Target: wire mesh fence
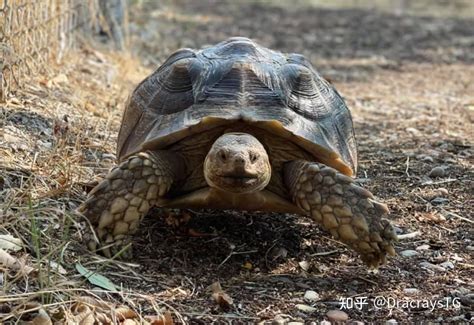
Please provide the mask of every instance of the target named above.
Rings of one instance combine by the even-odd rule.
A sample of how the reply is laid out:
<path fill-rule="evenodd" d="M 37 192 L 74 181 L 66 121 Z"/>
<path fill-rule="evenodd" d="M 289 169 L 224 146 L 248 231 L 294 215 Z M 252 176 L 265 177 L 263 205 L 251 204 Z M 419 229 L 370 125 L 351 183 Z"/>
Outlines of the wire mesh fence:
<path fill-rule="evenodd" d="M 3 101 L 10 92 L 24 83 L 28 76 L 35 74 L 47 67 L 51 59 L 60 62 L 65 53 L 76 45 L 78 32 L 85 34 L 91 34 L 102 26 L 100 20 L 105 21 L 105 26 L 110 21 L 116 25 L 109 24 L 108 32 L 119 46 L 123 47 L 123 35 L 115 30 L 123 23 L 116 19 L 123 19 L 123 13 L 125 5 L 125 0 L 0 0 L 0 100 Z"/>

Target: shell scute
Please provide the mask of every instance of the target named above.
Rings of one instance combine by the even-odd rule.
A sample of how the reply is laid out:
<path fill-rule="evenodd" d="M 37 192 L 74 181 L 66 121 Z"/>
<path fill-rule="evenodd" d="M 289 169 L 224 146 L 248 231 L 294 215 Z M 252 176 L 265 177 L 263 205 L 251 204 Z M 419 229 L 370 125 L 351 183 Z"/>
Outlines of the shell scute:
<path fill-rule="evenodd" d="M 315 160 L 333 167 L 349 175 L 355 172 L 357 164 L 357 153 L 350 112 L 339 93 L 313 69 L 311 64 L 304 56 L 297 54 L 285 54 L 267 49 L 248 39 L 237 37 L 198 51 L 186 49 L 174 53 L 165 63 L 142 82 L 131 95 L 124 115 L 118 143 L 118 157 L 122 159 L 146 148 L 160 149 L 196 132 L 203 132 L 218 125 L 231 124 L 237 121 L 245 121 L 294 142 L 315 156 Z"/>

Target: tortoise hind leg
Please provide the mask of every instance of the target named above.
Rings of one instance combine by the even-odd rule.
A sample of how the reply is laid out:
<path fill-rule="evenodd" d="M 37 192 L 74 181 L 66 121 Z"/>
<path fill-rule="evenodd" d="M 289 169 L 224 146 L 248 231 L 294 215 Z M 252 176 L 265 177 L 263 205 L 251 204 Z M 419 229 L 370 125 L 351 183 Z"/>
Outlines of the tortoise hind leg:
<path fill-rule="evenodd" d="M 294 202 L 314 220 L 320 224 L 337 239 L 345 243 L 360 254 L 363 261 L 371 268 L 377 268 L 380 264 L 384 264 L 386 260 L 386 254 L 395 255 L 395 251 L 393 246 L 396 236 L 388 220 L 381 218 L 388 214 L 388 208 L 383 204 L 374 201 L 370 192 L 354 184 L 353 179 L 342 174 L 334 169 L 322 164 L 299 160 L 287 163 L 284 170 L 284 181 L 289 190 Z"/>
<path fill-rule="evenodd" d="M 147 151 L 130 157 L 118 166 L 113 168 L 102 182 L 97 185 L 89 194 L 87 200 L 79 207 L 78 211 L 86 216 L 90 221 L 99 240 L 99 244 L 93 239 L 88 242 L 88 247 L 92 250 L 100 249 L 104 255 L 110 257 L 121 251 L 130 241 L 129 235 L 133 234 L 137 229 L 140 222 L 143 217 L 159 198 L 164 196 L 178 179 L 178 177 L 184 174 L 184 163 L 180 157 L 172 152 L 162 151 L 153 152 Z M 125 256 L 131 256 L 131 250 L 127 250 Z"/>

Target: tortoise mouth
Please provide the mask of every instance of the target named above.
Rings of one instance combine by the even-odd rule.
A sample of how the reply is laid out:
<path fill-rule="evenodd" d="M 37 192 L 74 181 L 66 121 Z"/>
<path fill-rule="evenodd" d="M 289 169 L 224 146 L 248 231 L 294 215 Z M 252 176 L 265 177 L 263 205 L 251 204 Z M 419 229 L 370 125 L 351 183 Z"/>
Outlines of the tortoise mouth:
<path fill-rule="evenodd" d="M 258 175 L 253 174 L 251 173 L 245 172 L 243 173 L 229 173 L 218 175 L 217 176 L 226 184 L 235 186 L 240 185 L 238 186 L 245 185 L 251 185 L 255 184 L 258 180 Z"/>

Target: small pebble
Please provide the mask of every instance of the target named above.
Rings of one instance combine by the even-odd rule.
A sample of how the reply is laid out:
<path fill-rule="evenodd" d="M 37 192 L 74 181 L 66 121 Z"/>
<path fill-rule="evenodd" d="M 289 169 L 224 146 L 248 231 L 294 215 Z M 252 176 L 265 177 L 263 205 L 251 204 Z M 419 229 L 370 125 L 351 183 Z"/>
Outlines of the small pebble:
<path fill-rule="evenodd" d="M 445 175 L 445 171 L 443 167 L 437 166 L 438 167 L 434 167 L 429 173 L 428 176 L 435 178 L 438 177 L 443 177 Z"/>
<path fill-rule="evenodd" d="M 414 136 L 419 136 L 421 133 L 418 129 L 411 127 L 407 128 L 405 130 L 410 133 Z"/>
<path fill-rule="evenodd" d="M 397 320 L 393 319 L 388 319 L 390 320 L 387 320 L 385 324 L 388 325 L 396 325 L 398 324 Z"/>
<path fill-rule="evenodd" d="M 422 159 L 423 162 L 429 163 L 433 163 L 434 161 L 433 157 L 426 155 L 428 156 L 424 156 Z"/>
<path fill-rule="evenodd" d="M 426 244 L 422 244 L 424 245 L 421 245 L 417 247 L 416 246 L 416 250 L 428 250 L 430 249 L 430 245 Z"/>
<path fill-rule="evenodd" d="M 444 204 L 449 202 L 449 199 L 441 197 L 437 197 L 433 198 L 430 202 L 433 204 L 438 205 Z"/>
<path fill-rule="evenodd" d="M 316 311 L 317 309 L 308 305 L 301 304 L 297 304 L 296 307 L 298 309 L 304 312 L 311 313 Z"/>
<path fill-rule="evenodd" d="M 474 251 L 474 246 L 468 246 L 465 248 L 469 251 Z"/>
<path fill-rule="evenodd" d="M 463 304 L 467 306 L 474 306 L 474 293 L 468 293 L 468 294 L 461 296 L 460 299 L 462 303 Z"/>
<path fill-rule="evenodd" d="M 416 288 L 406 288 L 403 290 L 405 294 L 410 295 L 414 295 L 418 293 L 420 291 Z"/>
<path fill-rule="evenodd" d="M 331 325 L 331 322 L 326 320 L 321 321 L 319 324 L 322 325 Z"/>
<path fill-rule="evenodd" d="M 307 290 L 304 295 L 304 299 L 308 301 L 316 301 L 320 298 L 318 293 L 314 291 L 310 290 Z"/>
<path fill-rule="evenodd" d="M 420 265 L 422 268 L 429 269 L 434 271 L 445 272 L 446 270 L 445 268 L 439 265 L 437 265 L 427 262 L 424 262 L 420 263 Z"/>
<path fill-rule="evenodd" d="M 455 267 L 453 263 L 449 261 L 448 261 L 441 263 L 440 266 L 446 269 L 454 269 Z"/>
<path fill-rule="evenodd" d="M 287 319 L 281 315 L 276 315 L 272 322 L 272 325 L 283 325 L 287 324 L 288 320 L 289 319 Z"/>
<path fill-rule="evenodd" d="M 340 310 L 331 310 L 327 312 L 326 315 L 330 321 L 336 322 L 341 321 L 345 321 L 349 319 L 348 314 Z"/>
<path fill-rule="evenodd" d="M 412 257 L 420 254 L 417 251 L 413 250 L 405 250 L 400 252 L 400 255 L 404 257 Z"/>
<path fill-rule="evenodd" d="M 404 230 L 402 228 L 395 226 L 393 226 L 393 229 L 396 234 L 399 235 L 404 233 Z"/>
<path fill-rule="evenodd" d="M 285 259 L 287 257 L 288 253 L 288 252 L 285 248 L 281 247 L 275 247 L 270 251 L 269 255 L 273 260 L 277 260 L 279 258 Z"/>
<path fill-rule="evenodd" d="M 364 322 L 360 321 L 352 321 L 347 324 L 349 325 L 364 325 Z"/>
<path fill-rule="evenodd" d="M 308 262 L 306 261 L 302 261 L 298 263 L 302 270 L 303 269 L 304 271 L 308 271 L 310 266 Z"/>
<path fill-rule="evenodd" d="M 447 189 L 445 188 L 438 188 L 437 190 L 439 194 L 439 195 L 443 196 L 447 196 L 449 193 Z"/>

